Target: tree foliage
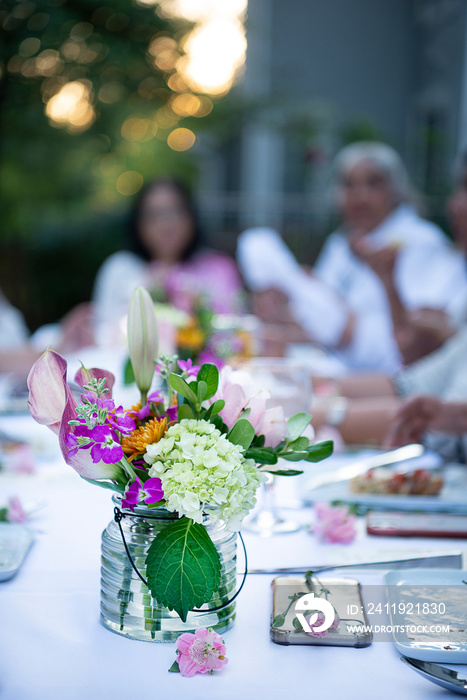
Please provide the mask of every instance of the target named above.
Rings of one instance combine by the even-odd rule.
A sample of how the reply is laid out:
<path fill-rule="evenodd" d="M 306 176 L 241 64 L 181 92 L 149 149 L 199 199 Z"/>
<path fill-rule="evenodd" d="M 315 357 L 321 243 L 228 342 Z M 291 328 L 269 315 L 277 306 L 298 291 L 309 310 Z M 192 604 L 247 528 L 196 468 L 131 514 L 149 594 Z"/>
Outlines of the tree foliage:
<path fill-rule="evenodd" d="M 129 197 L 142 181 L 169 172 L 193 179 L 195 170 L 193 157 L 170 150 L 166 135 L 183 120 L 169 106 L 174 93 L 168 85 L 176 57 L 181 52 L 179 38 L 189 27 L 185 24 L 160 18 L 154 6 L 139 4 L 134 0 L 1 0 L 0 7 L 0 192 L 2 200 L 2 224 L 0 236 L 0 286 L 26 313 L 31 327 L 56 318 L 77 302 L 89 297 L 95 272 L 106 255 L 121 246 Z M 74 123 L 53 121 L 46 112 L 49 101 L 67 84 L 81 85 L 87 101 Z M 154 42 L 164 40 L 169 52 L 164 63 L 154 47 Z M 118 189 L 120 176 L 128 177 Z"/>

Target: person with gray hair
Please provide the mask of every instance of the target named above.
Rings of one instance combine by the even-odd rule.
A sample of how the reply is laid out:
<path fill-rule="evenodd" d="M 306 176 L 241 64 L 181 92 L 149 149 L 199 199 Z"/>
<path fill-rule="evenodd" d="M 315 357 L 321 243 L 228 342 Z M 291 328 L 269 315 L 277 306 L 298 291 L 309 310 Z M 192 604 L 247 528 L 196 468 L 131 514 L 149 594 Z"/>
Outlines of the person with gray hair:
<path fill-rule="evenodd" d="M 349 371 L 376 371 L 392 374 L 405 362 L 399 345 L 404 342 L 398 327 L 400 310 L 430 309 L 436 312 L 445 309 L 460 286 L 467 284 L 465 265 L 444 234 L 436 225 L 422 219 L 411 202 L 412 194 L 406 170 L 398 154 L 390 146 L 375 142 L 360 142 L 345 147 L 335 158 L 333 195 L 342 223 L 338 230 L 328 236 L 310 277 L 305 275 L 295 260 L 294 272 L 290 253 L 277 232 L 269 230 L 265 241 L 265 229 L 251 229 L 240 235 L 237 256 L 246 283 L 253 292 L 262 295 L 278 291 L 287 301 L 291 315 L 310 340 L 332 351 Z M 384 281 L 385 275 L 391 278 L 396 295 L 390 299 Z M 392 306 L 396 298 L 399 306 Z"/>

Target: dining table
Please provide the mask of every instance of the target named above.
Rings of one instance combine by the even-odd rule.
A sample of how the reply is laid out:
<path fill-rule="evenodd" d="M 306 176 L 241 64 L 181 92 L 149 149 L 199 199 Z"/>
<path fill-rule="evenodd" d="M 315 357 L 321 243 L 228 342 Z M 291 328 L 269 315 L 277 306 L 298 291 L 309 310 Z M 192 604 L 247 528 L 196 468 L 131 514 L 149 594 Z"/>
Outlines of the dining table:
<path fill-rule="evenodd" d="M 296 567 L 304 571 L 325 565 L 357 563 L 355 569 L 333 569 L 332 577 L 351 577 L 360 583 L 364 601 L 368 591 L 384 603 L 384 568 L 358 567 L 358 562 L 417 557 L 438 553 L 458 554 L 463 568 L 467 541 L 456 539 L 377 537 L 367 534 L 364 517 L 357 518 L 355 539 L 349 544 L 322 542 L 313 531 L 314 507 L 302 499 L 304 478 L 335 466 L 333 456 L 319 465 L 305 464 L 305 476 L 276 477 L 275 496 L 280 515 L 298 522 L 294 532 L 264 536 L 246 528 L 242 532 L 248 557 L 248 573 L 236 603 L 235 624 L 223 634 L 229 663 L 213 674 L 199 674 L 191 678 L 168 672 L 176 657 L 175 644 L 136 641 L 111 632 L 100 623 L 100 535 L 114 515 L 110 491 L 89 484 L 64 462 L 54 434 L 36 423 L 27 412 L 4 413 L 0 416 L 0 433 L 28 446 L 34 469 L 4 468 L 0 473 L 0 508 L 11 496 L 18 496 L 29 515 L 26 525 L 34 538 L 21 566 L 11 578 L 0 582 L 0 699 L 5 700 L 109 700 L 177 698 L 234 700 L 261 697 L 278 700 L 295 697 L 395 700 L 447 698 L 447 691 L 430 683 L 401 662 L 400 653 L 389 638 L 361 648 L 311 645 L 280 645 L 271 640 L 272 584 L 280 568 Z M 239 547 L 237 568 L 240 585 L 245 564 L 242 551 Z"/>

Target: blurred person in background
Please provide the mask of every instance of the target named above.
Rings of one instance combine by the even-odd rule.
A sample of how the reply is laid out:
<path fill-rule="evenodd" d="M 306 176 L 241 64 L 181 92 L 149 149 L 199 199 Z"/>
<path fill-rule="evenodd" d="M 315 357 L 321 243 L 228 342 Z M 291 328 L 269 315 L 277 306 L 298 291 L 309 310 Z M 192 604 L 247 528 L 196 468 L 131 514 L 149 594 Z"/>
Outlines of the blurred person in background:
<path fill-rule="evenodd" d="M 316 398 L 311 410 L 313 417 L 312 423 L 317 433 L 325 426 L 330 426 L 339 432 L 345 442 L 351 444 L 372 444 L 383 445 L 401 438 L 388 437 L 388 429 L 406 402 L 421 395 L 428 397 L 427 401 L 437 405 L 442 402 L 457 403 L 467 402 L 467 364 L 465 360 L 467 352 L 467 324 L 433 353 L 400 370 L 390 378 L 381 374 L 373 374 L 348 376 L 329 381 L 319 378 L 314 378 L 313 385 Z M 433 424 L 426 423 L 426 429 L 430 431 L 424 442 L 448 460 L 459 461 L 459 442 L 451 435 L 432 431 L 439 431 L 440 426 L 433 420 Z M 419 405 L 415 399 L 412 408 L 415 414 Z M 407 426 L 408 433 L 414 432 Z"/>
<path fill-rule="evenodd" d="M 464 262 L 439 227 L 420 218 L 410 201 L 411 192 L 405 167 L 395 150 L 381 143 L 363 142 L 349 145 L 339 153 L 334 164 L 334 196 L 342 221 L 341 227 L 327 238 L 310 277 L 298 264 L 277 233 L 270 229 L 248 229 L 239 238 L 237 258 L 246 283 L 256 296 L 256 308 L 263 321 L 298 327 L 294 341 L 307 339 L 333 352 L 349 371 L 379 371 L 390 374 L 402 366 L 407 352 L 406 317 L 395 313 L 379 269 L 389 270 L 398 303 L 410 315 L 424 309 L 426 314 L 441 315 L 461 287 L 467 287 L 467 275 Z M 419 349 L 413 359 L 437 346 L 427 340 L 424 352 Z"/>
<path fill-rule="evenodd" d="M 235 313 L 241 309 L 240 295 L 242 283 L 234 261 L 225 254 L 206 248 L 203 244 L 200 226 L 193 202 L 184 186 L 178 181 L 171 179 L 160 179 L 152 182 L 140 193 L 133 210 L 130 223 L 131 250 L 117 252 L 105 261 L 97 275 L 93 296 L 97 339 L 101 345 L 114 341 L 120 320 L 126 315 L 131 293 L 135 287 L 141 285 L 149 290 L 156 301 L 165 302 L 189 313 L 193 310 L 193 306 L 200 298 L 215 313 Z"/>
<path fill-rule="evenodd" d="M 395 332 L 404 362 L 408 364 L 436 349 L 455 333 L 457 329 L 467 322 L 467 285 L 459 284 L 445 308 L 422 308 L 412 311 L 404 306 L 398 293 L 395 277 L 395 256 L 362 251 L 362 256 L 379 277 L 386 290 L 391 311 Z M 447 206 L 450 229 L 458 255 L 459 264 L 465 268 L 467 251 L 467 153 L 458 160 L 455 168 L 454 187 Z"/>

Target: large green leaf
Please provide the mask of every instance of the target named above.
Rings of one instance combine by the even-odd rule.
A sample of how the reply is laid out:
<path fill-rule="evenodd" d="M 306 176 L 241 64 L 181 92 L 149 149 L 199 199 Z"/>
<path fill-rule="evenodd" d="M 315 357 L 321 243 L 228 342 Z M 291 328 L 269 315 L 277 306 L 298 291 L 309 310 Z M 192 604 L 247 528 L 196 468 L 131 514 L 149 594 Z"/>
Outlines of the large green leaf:
<path fill-rule="evenodd" d="M 197 384 L 197 396 L 199 404 L 203 402 L 207 395 L 208 388 L 206 382 L 202 381 L 204 380 L 199 380 Z"/>
<path fill-rule="evenodd" d="M 311 462 L 317 462 L 322 460 L 328 457 L 332 454 L 333 450 L 333 441 L 325 441 L 310 446 L 307 451 L 306 461 Z"/>
<path fill-rule="evenodd" d="M 223 409 L 225 405 L 225 401 L 222 399 L 218 399 L 208 408 L 204 414 L 204 420 L 208 420 L 213 416 L 218 413 Z M 202 416 L 203 418 L 203 413 Z"/>
<path fill-rule="evenodd" d="M 312 418 L 310 414 L 302 412 L 303 413 L 298 413 L 289 418 L 287 422 L 288 428 L 288 437 L 290 441 L 293 441 L 302 435 L 303 432 L 309 424 Z"/>
<path fill-rule="evenodd" d="M 250 447 L 245 453 L 245 458 L 252 459 L 256 462 L 260 464 L 272 465 L 277 464 L 278 459 L 276 453 L 270 448 L 262 448 Z"/>
<path fill-rule="evenodd" d="M 185 380 L 179 375 L 171 373 L 168 378 L 169 383 L 176 391 L 195 405 L 196 405 L 198 400 L 196 395 Z"/>
<path fill-rule="evenodd" d="M 148 586 L 157 602 L 178 613 L 182 620 L 186 621 L 188 611 L 209 601 L 219 584 L 221 567 L 219 555 L 204 526 L 196 523 L 189 518 L 183 517 L 163 529 L 154 540 L 149 549 L 146 561 Z"/>
<path fill-rule="evenodd" d="M 189 404 L 185 403 L 183 403 L 178 406 L 178 418 L 179 420 L 186 419 L 191 419 L 195 418 L 195 414 L 194 414 L 192 409 Z"/>
<path fill-rule="evenodd" d="M 244 419 L 239 419 L 234 425 L 227 435 L 229 441 L 244 448 L 245 450 L 249 448 L 253 439 L 254 439 L 255 433 L 254 429 L 250 422 Z"/>
<path fill-rule="evenodd" d="M 207 384 L 207 391 L 205 399 L 211 398 L 216 392 L 218 387 L 219 381 L 219 373 L 218 368 L 213 364 L 207 363 L 202 365 L 198 373 L 197 378 L 198 382 L 203 381 Z"/>

